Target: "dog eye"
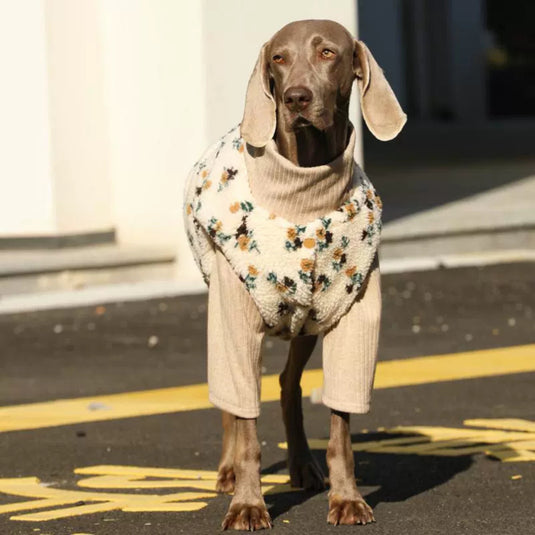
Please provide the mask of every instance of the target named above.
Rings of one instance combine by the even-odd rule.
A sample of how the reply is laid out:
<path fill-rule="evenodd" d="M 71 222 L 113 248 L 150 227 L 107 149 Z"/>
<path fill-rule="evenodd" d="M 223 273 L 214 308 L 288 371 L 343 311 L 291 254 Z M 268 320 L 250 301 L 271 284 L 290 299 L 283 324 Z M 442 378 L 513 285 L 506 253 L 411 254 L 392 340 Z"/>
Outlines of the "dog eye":
<path fill-rule="evenodd" d="M 332 59 L 337 55 L 332 50 L 328 49 L 323 49 L 321 53 L 321 57 L 325 59 Z"/>
<path fill-rule="evenodd" d="M 280 64 L 284 64 L 285 62 L 284 58 L 280 55 L 276 55 L 272 58 L 274 62 Z"/>

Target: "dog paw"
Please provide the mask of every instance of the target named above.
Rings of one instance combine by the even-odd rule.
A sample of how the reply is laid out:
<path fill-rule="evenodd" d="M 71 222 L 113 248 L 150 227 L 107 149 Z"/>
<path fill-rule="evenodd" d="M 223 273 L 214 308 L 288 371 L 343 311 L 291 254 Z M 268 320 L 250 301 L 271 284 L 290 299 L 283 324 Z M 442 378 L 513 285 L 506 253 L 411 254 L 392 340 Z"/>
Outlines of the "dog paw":
<path fill-rule="evenodd" d="M 375 521 L 372 509 L 362 498 L 354 499 L 343 499 L 337 496 L 332 496 L 329 500 L 329 510 L 327 522 L 334 525 L 344 525 L 367 524 Z"/>
<path fill-rule="evenodd" d="M 290 462 L 289 473 L 290 471 L 290 480 L 291 486 L 313 491 L 320 491 L 326 488 L 324 475 L 321 469 L 313 457 L 307 460 L 295 463 Z"/>
<path fill-rule="evenodd" d="M 216 487 L 216 491 L 220 493 L 230 493 L 234 492 L 235 484 L 235 475 L 234 471 L 232 467 L 224 467 L 219 469 L 217 477 Z"/>
<path fill-rule="evenodd" d="M 229 529 L 251 531 L 263 529 L 267 529 L 272 527 L 271 518 L 264 504 L 255 505 L 239 504 L 235 504 L 230 506 L 229 510 L 222 523 L 222 529 L 225 530 Z"/>

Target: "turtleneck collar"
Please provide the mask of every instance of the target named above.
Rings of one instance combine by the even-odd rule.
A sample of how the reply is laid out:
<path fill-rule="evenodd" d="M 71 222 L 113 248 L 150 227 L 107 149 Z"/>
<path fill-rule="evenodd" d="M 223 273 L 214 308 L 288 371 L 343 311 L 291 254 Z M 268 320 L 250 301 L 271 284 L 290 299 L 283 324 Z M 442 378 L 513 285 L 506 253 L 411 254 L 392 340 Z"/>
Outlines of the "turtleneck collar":
<path fill-rule="evenodd" d="M 355 139 L 355 129 L 350 124 L 350 138 L 344 152 L 332 161 L 324 165 L 313 167 L 298 167 L 278 153 L 275 141 L 271 140 L 262 151 L 248 146 L 245 152 L 245 162 L 252 196 L 261 206 L 279 216 L 299 224 L 307 223 L 338 208 L 347 198 L 352 186 Z"/>

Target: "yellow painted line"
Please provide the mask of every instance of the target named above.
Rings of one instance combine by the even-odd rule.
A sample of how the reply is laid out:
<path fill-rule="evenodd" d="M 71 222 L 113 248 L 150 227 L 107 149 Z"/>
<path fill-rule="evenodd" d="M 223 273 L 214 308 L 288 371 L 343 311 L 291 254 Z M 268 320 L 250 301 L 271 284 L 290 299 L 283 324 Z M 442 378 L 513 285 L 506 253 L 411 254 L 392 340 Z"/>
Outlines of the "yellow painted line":
<path fill-rule="evenodd" d="M 484 453 L 505 462 L 516 462 L 535 461 L 535 422 L 518 419 L 473 419 L 463 421 L 464 425 L 476 426 L 484 429 L 453 428 L 426 426 L 400 426 L 382 431 L 394 435 L 403 434 L 413 435 L 408 437 L 386 438 L 370 441 L 352 443 L 352 451 L 359 452 L 388 453 L 409 455 L 428 455 L 453 457 Z M 326 450 L 328 445 L 328 439 L 312 439 L 308 441 L 310 449 Z M 282 449 L 287 449 L 287 442 L 277 444 Z"/>
<path fill-rule="evenodd" d="M 212 408 L 212 404 L 208 401 L 208 386 L 204 384 L 191 385 L 100 396 L 61 400 L 4 407 L 0 407 L 0 432 L 26 430 L 89 422 L 101 421 Z M 535 344 L 512 347 L 380 362 L 377 368 L 375 388 L 379 389 L 528 372 L 535 372 Z M 281 394 L 277 374 L 262 377 L 262 402 L 278 401 Z M 314 389 L 321 387 L 323 378 L 321 369 L 304 371 L 301 385 L 304 396 L 309 396 Z"/>
<path fill-rule="evenodd" d="M 112 466 L 102 465 L 75 469 L 75 474 L 88 474 L 97 476 L 83 479 L 77 482 L 78 487 L 94 490 L 63 489 L 42 485 L 39 479 L 34 477 L 0 479 L 0 492 L 12 496 L 33 499 L 0 505 L 0 514 L 16 514 L 9 519 L 20 521 L 39 522 L 117 510 L 128 512 L 182 512 L 197 511 L 209 505 L 206 501 L 217 497 L 216 486 L 217 473 L 213 471 L 124 466 Z M 270 494 L 296 491 L 288 485 L 289 475 L 271 474 L 261 476 L 263 494 Z M 196 489 L 167 494 L 106 492 L 107 489 L 135 489 L 139 490 L 154 489 L 164 490 L 173 487 L 180 489 Z"/>

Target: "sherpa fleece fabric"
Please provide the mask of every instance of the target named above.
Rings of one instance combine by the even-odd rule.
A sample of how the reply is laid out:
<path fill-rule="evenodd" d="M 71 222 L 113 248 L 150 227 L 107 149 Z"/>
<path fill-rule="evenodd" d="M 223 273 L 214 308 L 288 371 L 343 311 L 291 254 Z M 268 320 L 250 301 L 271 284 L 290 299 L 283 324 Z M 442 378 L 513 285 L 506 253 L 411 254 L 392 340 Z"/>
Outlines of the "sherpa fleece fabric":
<path fill-rule="evenodd" d="M 305 224 L 296 224 L 270 212 L 254 201 L 250 190 L 244 158 L 245 142 L 240 136 L 238 125 L 212 146 L 195 165 L 187 179 L 184 208 L 186 231 L 196 260 L 208 284 L 214 260 L 216 247 L 220 249 L 251 295 L 266 325 L 267 334 L 288 338 L 300 335 L 318 334 L 331 328 L 350 308 L 365 280 L 376 253 L 380 236 L 382 203 L 371 183 L 357 164 L 353 162 L 353 183 L 348 199 L 338 209 Z"/>

